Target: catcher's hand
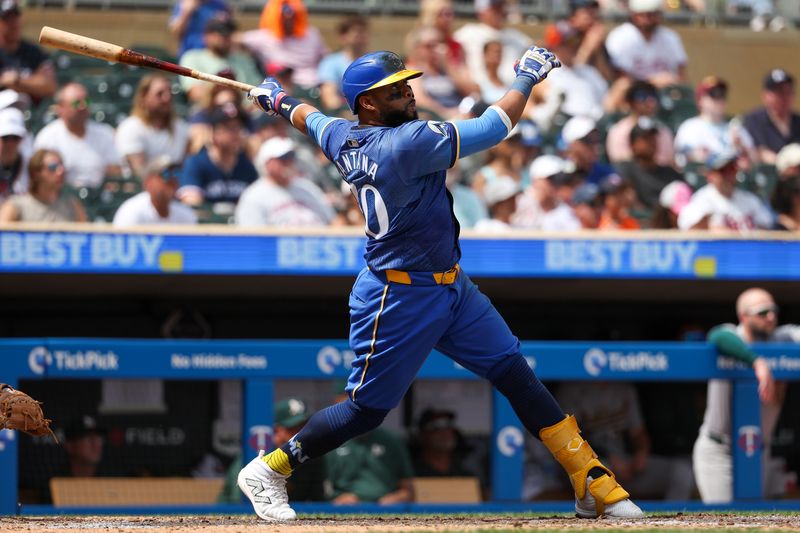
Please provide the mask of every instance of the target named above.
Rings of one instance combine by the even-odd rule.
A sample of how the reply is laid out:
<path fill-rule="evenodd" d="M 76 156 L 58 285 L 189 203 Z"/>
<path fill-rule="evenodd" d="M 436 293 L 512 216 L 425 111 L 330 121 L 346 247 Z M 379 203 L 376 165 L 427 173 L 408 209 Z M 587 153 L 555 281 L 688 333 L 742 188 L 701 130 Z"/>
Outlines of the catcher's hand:
<path fill-rule="evenodd" d="M 253 102 L 267 114 L 273 116 L 278 114 L 276 110 L 281 100 L 286 94 L 279 82 L 273 78 L 267 76 L 259 86 L 250 90 L 247 98 Z"/>
<path fill-rule="evenodd" d="M 51 420 L 44 418 L 42 410 L 38 401 L 6 384 L 0 384 L 0 429 L 19 430 L 34 436 L 51 435 L 54 440 L 58 441 L 55 435 L 50 428 Z"/>
<path fill-rule="evenodd" d="M 536 46 L 530 47 L 514 65 L 515 73 L 519 76 L 525 76 L 533 79 L 535 84 L 546 78 L 547 74 L 553 69 L 562 66 L 557 57 L 548 49 Z"/>

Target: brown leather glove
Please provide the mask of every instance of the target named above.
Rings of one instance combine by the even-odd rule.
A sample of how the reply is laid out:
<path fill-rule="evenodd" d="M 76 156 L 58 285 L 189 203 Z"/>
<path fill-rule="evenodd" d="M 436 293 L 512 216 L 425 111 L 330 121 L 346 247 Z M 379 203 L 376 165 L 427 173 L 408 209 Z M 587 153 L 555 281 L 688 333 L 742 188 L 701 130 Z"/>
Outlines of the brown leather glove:
<path fill-rule="evenodd" d="M 0 429 L 19 430 L 34 436 L 50 435 L 58 442 L 57 438 L 50 428 L 51 420 L 45 418 L 40 406 L 41 402 L 35 400 L 26 394 L 6 384 L 0 384 Z"/>

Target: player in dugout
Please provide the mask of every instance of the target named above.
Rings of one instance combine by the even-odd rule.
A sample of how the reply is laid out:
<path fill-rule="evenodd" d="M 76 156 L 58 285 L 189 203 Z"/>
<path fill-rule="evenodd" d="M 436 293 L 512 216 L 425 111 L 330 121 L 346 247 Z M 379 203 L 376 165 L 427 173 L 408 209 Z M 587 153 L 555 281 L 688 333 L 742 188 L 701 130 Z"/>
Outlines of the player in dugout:
<path fill-rule="evenodd" d="M 268 78 L 248 95 L 267 114 L 279 114 L 301 132 L 312 137 L 336 167 L 358 201 L 366 220 L 366 267 L 359 274 L 350 293 L 350 345 L 356 355 L 346 389 L 349 399 L 317 412 L 292 440 L 269 454 L 261 453 L 239 472 L 238 484 L 263 520 L 294 520 L 297 514 L 288 504 L 285 484 L 294 469 L 357 436 L 378 427 L 391 409 L 397 406 L 431 350 L 435 348 L 479 376 L 487 379 L 507 398 L 527 430 L 539 437 L 569 475 L 576 497 L 575 509 L 579 517 L 639 518 L 644 514 L 580 435 L 575 417 L 567 417 L 521 355 L 519 342 L 486 296 L 482 294 L 460 267 L 459 225 L 452 212 L 452 198 L 445 186 L 445 171 L 462 158 L 501 143 L 519 120 L 534 86 L 561 63 L 549 50 L 531 46 L 515 65 L 516 78 L 508 92 L 478 118 L 448 122 L 418 120 L 414 94 L 407 81 L 424 73 L 406 69 L 399 55 L 382 50 L 361 56 L 344 71 L 342 89 L 357 122 L 327 116 L 310 105 L 288 95 L 275 79 Z"/>

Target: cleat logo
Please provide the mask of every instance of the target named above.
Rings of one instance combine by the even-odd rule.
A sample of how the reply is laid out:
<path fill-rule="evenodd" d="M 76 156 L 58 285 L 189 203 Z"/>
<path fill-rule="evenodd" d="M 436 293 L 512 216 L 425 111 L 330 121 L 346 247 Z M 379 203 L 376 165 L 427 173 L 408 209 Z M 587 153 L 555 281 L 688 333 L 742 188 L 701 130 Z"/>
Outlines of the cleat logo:
<path fill-rule="evenodd" d="M 271 499 L 267 495 L 263 494 L 266 490 L 263 482 L 255 479 L 250 478 L 246 478 L 246 483 L 248 487 L 250 487 L 251 494 L 253 495 L 253 501 L 257 503 L 261 503 L 272 504 Z"/>
<path fill-rule="evenodd" d="M 577 452 L 582 446 L 584 440 L 579 437 L 575 437 L 566 444 L 566 449 L 571 452 Z"/>

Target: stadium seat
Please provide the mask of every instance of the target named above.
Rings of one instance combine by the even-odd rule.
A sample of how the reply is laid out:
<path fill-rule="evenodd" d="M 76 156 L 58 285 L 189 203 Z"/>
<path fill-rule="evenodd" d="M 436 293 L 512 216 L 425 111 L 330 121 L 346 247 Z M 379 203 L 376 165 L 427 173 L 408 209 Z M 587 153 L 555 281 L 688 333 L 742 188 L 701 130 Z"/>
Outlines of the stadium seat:
<path fill-rule="evenodd" d="M 215 503 L 224 483 L 224 478 L 134 478 L 116 477 L 94 478 L 64 478 L 56 477 L 49 480 L 53 502 L 56 507 L 116 506 L 127 505 L 194 505 Z"/>
<path fill-rule="evenodd" d="M 697 115 L 698 112 L 695 100 L 694 92 L 691 87 L 682 85 L 675 85 L 661 89 L 660 94 L 660 109 L 658 118 L 668 126 L 674 133 L 680 125 L 687 119 Z"/>
<path fill-rule="evenodd" d="M 411 479 L 416 503 L 481 503 L 481 496 L 479 482 L 477 477 L 419 477 Z"/>
<path fill-rule="evenodd" d="M 689 184 L 695 191 L 705 185 L 706 185 L 705 172 L 705 166 L 703 163 L 687 162 L 683 169 L 684 178 L 687 184 Z"/>
<path fill-rule="evenodd" d="M 119 206 L 126 200 L 142 191 L 142 184 L 139 177 L 107 176 L 99 188 L 84 188 L 78 189 L 77 193 L 89 215 L 91 220 L 111 222 Z"/>
<path fill-rule="evenodd" d="M 737 174 L 737 180 L 743 188 L 758 195 L 764 202 L 769 202 L 771 196 L 779 177 L 777 170 L 774 165 L 760 164 L 747 171 L 742 171 Z"/>

